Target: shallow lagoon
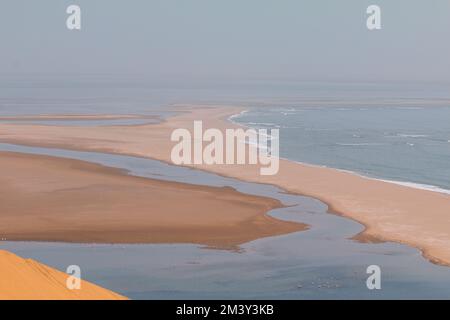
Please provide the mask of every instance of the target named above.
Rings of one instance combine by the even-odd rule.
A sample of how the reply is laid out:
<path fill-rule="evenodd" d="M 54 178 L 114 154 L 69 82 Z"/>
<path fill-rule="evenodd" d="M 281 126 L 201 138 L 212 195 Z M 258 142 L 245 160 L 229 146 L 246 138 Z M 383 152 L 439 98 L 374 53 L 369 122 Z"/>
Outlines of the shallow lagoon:
<path fill-rule="evenodd" d="M 363 226 L 345 218 L 327 213 L 327 206 L 314 199 L 288 194 L 273 186 L 247 183 L 191 169 L 173 166 L 155 160 L 90 152 L 81 152 L 0 144 L 0 150 L 43 154 L 84 160 L 129 170 L 131 174 L 165 180 L 220 186 L 231 186 L 242 192 L 278 198 L 289 207 L 273 210 L 269 213 L 278 218 L 307 223 L 311 226 L 309 230 L 282 236 L 260 239 L 243 245 L 240 251 L 219 250 L 188 244 L 153 244 L 132 245 L 40 243 L 2 241 L 0 247 L 26 257 L 32 258 L 62 270 L 73 264 L 81 266 L 83 278 L 135 299 L 265 298 L 269 299 L 352 298 L 374 299 L 385 298 L 450 298 L 450 268 L 432 264 L 422 257 L 419 250 L 395 243 L 365 244 L 348 239 L 363 230 Z M 382 290 L 368 290 L 366 286 L 366 268 L 373 264 L 380 265 L 382 272 Z"/>

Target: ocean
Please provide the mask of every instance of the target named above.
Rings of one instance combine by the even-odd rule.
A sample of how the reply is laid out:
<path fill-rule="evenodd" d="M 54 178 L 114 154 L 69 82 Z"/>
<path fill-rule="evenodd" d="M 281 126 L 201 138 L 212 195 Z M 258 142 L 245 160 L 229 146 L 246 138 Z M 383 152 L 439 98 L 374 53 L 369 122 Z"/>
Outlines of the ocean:
<path fill-rule="evenodd" d="M 450 193 L 450 101 L 445 105 L 427 105 L 427 101 L 411 103 L 394 100 L 391 104 L 384 102 L 367 104 L 347 105 L 340 103 L 336 106 L 328 102 L 324 105 L 317 104 L 313 106 L 294 104 L 290 106 L 254 107 L 231 119 L 250 128 L 280 129 L 280 157 L 300 162 L 350 171 L 366 176 L 439 192 Z"/>

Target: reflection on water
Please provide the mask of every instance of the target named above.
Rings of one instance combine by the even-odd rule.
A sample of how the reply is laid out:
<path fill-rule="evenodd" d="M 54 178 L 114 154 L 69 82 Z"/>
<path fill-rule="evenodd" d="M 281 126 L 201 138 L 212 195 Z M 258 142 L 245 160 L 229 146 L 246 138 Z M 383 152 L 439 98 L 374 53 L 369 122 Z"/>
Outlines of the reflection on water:
<path fill-rule="evenodd" d="M 281 219 L 303 222 L 311 226 L 310 230 L 287 235 L 261 239 L 243 245 L 241 252 L 209 249 L 190 244 L 120 245 L 1 242 L 0 247 L 26 257 L 30 257 L 63 270 L 69 265 L 76 264 L 82 268 L 82 277 L 134 299 L 149 299 L 158 298 L 169 299 L 224 298 L 284 298 L 288 299 L 309 298 L 448 298 L 450 294 L 450 268 L 434 265 L 423 258 L 418 250 L 403 245 L 391 243 L 373 244 L 362 244 L 347 239 L 364 229 L 361 225 L 350 220 L 327 213 L 327 206 L 314 199 L 284 193 L 276 187 L 243 182 L 196 170 L 173 166 L 147 159 L 90 152 L 81 152 L 0 144 L 0 150 L 15 151 L 52 155 L 90 161 L 106 165 L 128 169 L 131 174 L 165 180 L 220 186 L 231 186 L 242 192 L 275 198 L 290 206 L 270 211 L 271 215 Z M 373 264 L 380 265 L 382 272 L 382 290 L 369 291 L 366 286 L 366 267 Z"/>

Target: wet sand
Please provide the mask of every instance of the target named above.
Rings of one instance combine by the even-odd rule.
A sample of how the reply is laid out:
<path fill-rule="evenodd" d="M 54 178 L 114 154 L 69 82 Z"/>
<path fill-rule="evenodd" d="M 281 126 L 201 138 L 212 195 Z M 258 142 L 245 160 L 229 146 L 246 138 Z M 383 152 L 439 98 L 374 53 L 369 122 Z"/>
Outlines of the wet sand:
<path fill-rule="evenodd" d="M 95 285 L 86 281 L 82 280 L 80 289 L 72 290 L 68 289 L 66 283 L 69 275 L 67 274 L 30 259 L 24 259 L 12 253 L 6 251 L 0 250 L 0 271 L 1 275 L 0 282 L 0 300 L 99 300 L 122 300 L 127 299 L 120 295 Z"/>
<path fill-rule="evenodd" d="M 194 243 L 217 247 L 232 248 L 240 244 L 263 237 L 280 235 L 305 229 L 305 225 L 278 220 L 267 215 L 267 211 L 281 206 L 281 202 L 269 198 L 247 195 L 226 187 L 222 188 L 201 186 L 143 178 L 127 175 L 124 171 L 82 161 L 45 156 L 6 152 L 0 152 L 0 238 L 4 240 L 45 241 L 95 243 Z"/>
<path fill-rule="evenodd" d="M 449 195 L 387 183 L 336 170 L 281 160 L 279 174 L 272 176 L 260 176 L 258 165 L 195 165 L 200 169 L 247 181 L 274 184 L 288 191 L 316 198 L 328 204 L 331 211 L 346 216 L 364 224 L 367 228 L 359 238 L 395 241 L 419 248 L 431 261 L 442 264 L 450 264 L 450 227 L 448 215 L 450 211 L 450 199 Z M 222 129 L 239 127 L 226 120 L 229 116 L 241 112 L 243 108 L 222 106 L 210 107 L 178 106 L 183 112 L 159 124 L 134 126 L 76 127 L 0 124 L 0 141 L 19 144 L 116 153 L 152 158 L 170 163 L 170 154 L 174 143 L 169 140 L 173 129 L 180 128 L 192 129 L 194 120 L 203 120 L 205 128 L 212 127 Z"/>

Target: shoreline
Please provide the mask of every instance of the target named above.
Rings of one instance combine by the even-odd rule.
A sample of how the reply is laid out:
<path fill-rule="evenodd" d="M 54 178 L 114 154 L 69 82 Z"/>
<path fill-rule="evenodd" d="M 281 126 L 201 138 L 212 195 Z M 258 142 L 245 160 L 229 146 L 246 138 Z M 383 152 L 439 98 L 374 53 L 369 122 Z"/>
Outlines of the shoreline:
<path fill-rule="evenodd" d="M 186 166 L 250 182 L 271 184 L 293 193 L 315 198 L 327 204 L 331 211 L 363 224 L 366 228 L 363 233 L 367 238 L 402 243 L 419 249 L 426 258 L 435 263 L 450 265 L 450 250 L 447 245 L 450 241 L 450 232 L 446 216 L 450 209 L 450 197 L 445 194 L 398 185 L 328 168 L 315 167 L 280 159 L 280 171 L 278 175 L 261 177 L 256 171 L 260 167 L 249 165 L 232 167 L 224 165 L 204 165 Z M 227 106 L 204 107 L 177 106 L 177 111 L 184 111 L 167 119 L 163 123 L 137 126 L 98 128 L 75 128 L 17 125 L 0 125 L 0 141 L 18 144 L 53 147 L 86 151 L 97 151 L 145 157 L 170 163 L 170 150 L 173 145 L 170 141 L 170 132 L 175 128 L 191 128 L 194 120 L 202 119 L 206 126 L 220 129 L 238 127 L 226 119 L 246 108 Z"/>
<path fill-rule="evenodd" d="M 339 168 L 316 164 L 281 157 L 278 159 L 288 161 L 302 165 L 319 168 L 323 168 L 330 169 L 346 173 L 351 174 L 364 178 L 372 180 L 384 182 L 402 186 L 411 188 L 419 190 L 429 191 L 444 194 L 450 195 L 450 189 L 446 189 L 442 187 L 434 185 L 423 183 L 408 181 L 395 180 L 391 180 L 388 178 L 379 177 L 367 175 L 359 172 L 346 169 Z M 243 114 L 248 112 L 250 110 L 246 109 L 239 113 L 231 115 L 226 119 L 235 125 L 240 126 L 244 128 L 251 128 L 251 126 L 246 126 L 240 123 L 233 120 Z"/>

